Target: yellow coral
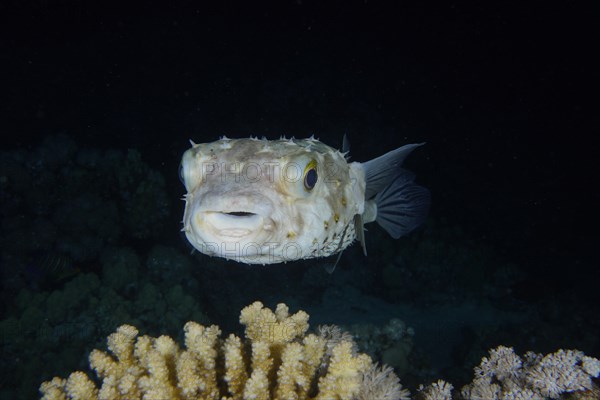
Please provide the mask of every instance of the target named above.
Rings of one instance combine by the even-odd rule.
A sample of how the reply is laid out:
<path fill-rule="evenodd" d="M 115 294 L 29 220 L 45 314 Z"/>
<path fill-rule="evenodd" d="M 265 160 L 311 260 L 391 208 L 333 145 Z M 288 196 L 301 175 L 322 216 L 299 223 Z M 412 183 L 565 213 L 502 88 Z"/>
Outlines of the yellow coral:
<path fill-rule="evenodd" d="M 344 341 L 336 345 L 333 349 L 331 359 L 329 363 L 328 373 L 319 379 L 319 395 L 317 398 L 325 400 L 332 399 L 350 399 L 355 398 L 360 391 L 360 384 L 362 381 L 362 376 L 371 366 L 371 360 L 368 355 L 362 354 L 357 356 L 353 355 L 353 343 Z"/>
<path fill-rule="evenodd" d="M 241 340 L 234 335 L 230 335 L 225 342 L 223 349 L 225 360 L 225 371 L 224 379 L 228 386 L 230 393 L 237 393 L 239 399 L 239 394 L 243 393 L 243 389 L 248 377 L 245 367 L 242 344 Z"/>
<path fill-rule="evenodd" d="M 139 335 L 136 328 L 125 324 L 108 337 L 108 347 L 113 356 L 98 350 L 92 351 L 88 361 L 102 383 L 100 389 L 82 372 L 78 371 L 71 374 L 67 380 L 58 378 L 42 383 L 40 390 L 44 399 L 153 399 L 260 400 L 279 399 L 283 400 L 304 399 L 351 400 L 364 390 L 364 377 L 372 365 L 370 356 L 356 353 L 355 346 L 350 337 L 333 343 L 326 337 L 312 334 L 305 335 L 308 328 L 308 315 L 302 310 L 290 316 L 287 305 L 279 304 L 274 312 L 257 302 L 241 310 L 240 322 L 246 326 L 247 344 L 233 334 L 223 340 L 218 326 L 206 327 L 190 321 L 185 326 L 185 349 L 181 349 L 169 336 L 154 338 Z"/>
<path fill-rule="evenodd" d="M 262 303 L 258 301 L 246 307 L 241 312 L 240 319 L 240 323 L 246 326 L 246 337 L 253 341 L 263 341 L 271 344 L 280 345 L 288 343 L 297 338 L 303 337 L 309 327 L 308 322 L 309 317 L 306 312 L 300 311 L 290 316 L 288 307 L 281 303 L 277 305 L 275 313 L 269 309 L 264 307 Z"/>

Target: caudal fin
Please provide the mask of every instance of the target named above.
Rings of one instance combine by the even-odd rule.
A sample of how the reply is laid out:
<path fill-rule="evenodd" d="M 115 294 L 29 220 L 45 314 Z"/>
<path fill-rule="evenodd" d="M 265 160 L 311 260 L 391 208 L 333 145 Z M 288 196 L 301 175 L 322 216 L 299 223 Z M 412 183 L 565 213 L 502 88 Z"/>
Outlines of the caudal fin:
<path fill-rule="evenodd" d="M 387 153 L 372 160 L 368 161 L 363 164 L 366 182 L 365 196 L 365 200 L 369 200 L 378 193 L 385 189 L 395 178 L 405 158 L 416 148 L 426 143 L 419 143 L 417 144 L 408 144 Z"/>
<path fill-rule="evenodd" d="M 377 207 L 376 222 L 384 229 L 395 239 L 407 234 L 422 224 L 427 216 L 431 202 L 430 193 L 426 188 L 419 186 L 414 183 L 415 176 L 410 172 L 399 168 L 398 174 L 388 186 L 376 195 L 375 200 Z"/>

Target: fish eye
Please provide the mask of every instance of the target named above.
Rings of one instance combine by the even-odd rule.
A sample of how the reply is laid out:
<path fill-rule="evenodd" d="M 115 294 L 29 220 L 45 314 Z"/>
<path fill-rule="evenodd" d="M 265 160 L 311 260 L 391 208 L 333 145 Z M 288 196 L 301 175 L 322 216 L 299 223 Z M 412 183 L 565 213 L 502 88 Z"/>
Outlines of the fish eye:
<path fill-rule="evenodd" d="M 311 160 L 307 165 L 305 169 L 304 176 L 304 185 L 305 189 L 310 190 L 312 190 L 316 184 L 318 180 L 318 175 L 316 167 L 316 163 L 317 164 L 315 160 Z"/>
<path fill-rule="evenodd" d="M 316 169 L 312 168 L 312 169 L 308 170 L 305 176 L 304 181 L 304 185 L 306 189 L 311 190 L 313 189 L 316 184 L 318 177 Z"/>

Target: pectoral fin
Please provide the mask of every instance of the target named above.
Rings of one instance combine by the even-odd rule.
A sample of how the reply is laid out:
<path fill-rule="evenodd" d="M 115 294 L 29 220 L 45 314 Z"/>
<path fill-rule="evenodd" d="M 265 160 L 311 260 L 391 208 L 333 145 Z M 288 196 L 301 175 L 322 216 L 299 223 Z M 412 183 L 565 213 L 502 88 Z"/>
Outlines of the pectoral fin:
<path fill-rule="evenodd" d="M 367 256 L 366 244 L 365 239 L 364 230 L 364 226 L 362 216 L 358 214 L 357 213 L 354 217 L 354 225 L 356 237 L 357 239 L 360 243 L 363 250 L 364 255 Z"/>
<path fill-rule="evenodd" d="M 337 256 L 335 262 L 332 264 L 327 264 L 325 265 L 325 269 L 327 273 L 332 274 L 340 260 L 343 253 L 343 251 L 340 251 Z"/>

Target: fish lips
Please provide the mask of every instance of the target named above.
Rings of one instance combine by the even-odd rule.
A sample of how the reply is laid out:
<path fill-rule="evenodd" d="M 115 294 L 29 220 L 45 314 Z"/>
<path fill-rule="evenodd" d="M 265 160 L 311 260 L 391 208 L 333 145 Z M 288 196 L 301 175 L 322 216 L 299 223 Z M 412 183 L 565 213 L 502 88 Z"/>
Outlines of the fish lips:
<path fill-rule="evenodd" d="M 254 232 L 262 228 L 264 219 L 264 217 L 256 213 L 247 211 L 220 211 L 216 212 L 210 211 L 202 213 L 206 223 L 210 225 L 219 237 L 236 239 L 250 236 Z"/>
<path fill-rule="evenodd" d="M 218 246 L 231 244 L 236 245 L 244 245 L 253 244 L 260 248 L 260 244 L 268 241 L 274 229 L 275 223 L 270 217 L 273 210 L 273 204 L 267 197 L 255 192 L 247 193 L 228 193 L 217 196 L 208 195 L 197 198 L 195 204 L 186 206 L 186 215 L 183 220 L 190 229 L 186 229 L 188 238 L 192 243 L 205 244 L 210 243 Z"/>

